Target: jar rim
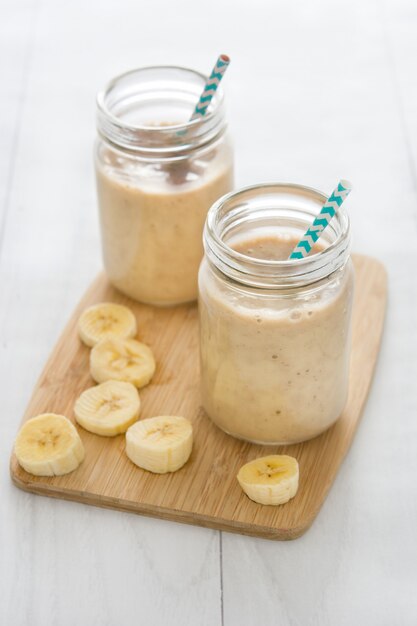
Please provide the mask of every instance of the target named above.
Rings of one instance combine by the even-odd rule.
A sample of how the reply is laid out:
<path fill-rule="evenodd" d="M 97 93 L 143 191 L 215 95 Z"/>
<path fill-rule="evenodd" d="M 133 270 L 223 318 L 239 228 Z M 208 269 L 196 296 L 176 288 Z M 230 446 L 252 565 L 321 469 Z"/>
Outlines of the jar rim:
<path fill-rule="evenodd" d="M 271 289 L 294 287 L 311 284 L 327 277 L 346 263 L 350 250 L 350 220 L 344 206 L 339 207 L 327 229 L 328 232 L 338 227 L 336 237 L 324 249 L 300 259 L 273 260 L 251 257 L 235 250 L 222 239 L 221 229 L 224 225 L 219 218 L 221 211 L 235 200 L 242 199 L 249 194 L 260 197 L 264 193 L 279 193 L 286 189 L 295 193 L 303 194 L 321 207 L 326 201 L 328 196 L 315 188 L 295 183 L 279 182 L 275 183 L 261 183 L 244 187 L 224 195 L 213 204 L 208 213 L 203 236 L 206 255 L 219 271 L 236 282 L 251 286 Z M 303 211 L 313 220 L 317 213 L 304 207 Z M 240 211 L 236 209 L 232 218 L 236 220 Z M 295 213 L 297 209 L 286 207 L 286 210 Z M 271 207 L 271 211 L 278 211 L 280 207 Z M 246 204 L 246 212 L 251 212 Z"/>
<path fill-rule="evenodd" d="M 204 116 L 176 124 L 152 125 L 127 122 L 114 112 L 109 101 L 111 95 L 118 87 L 122 88 L 123 84 L 136 77 L 143 79 L 148 75 L 163 73 L 183 73 L 190 81 L 198 79 L 202 90 L 209 77 L 198 71 L 184 66 L 168 65 L 156 65 L 135 68 L 120 74 L 108 81 L 102 89 L 98 91 L 96 98 L 97 112 L 97 125 L 99 133 L 106 139 L 118 146 L 127 149 L 162 153 L 171 152 L 177 153 L 194 147 L 203 145 L 217 138 L 224 130 L 224 93 L 221 85 L 217 90 Z M 200 94 L 195 96 L 197 102 Z M 152 92 L 151 87 L 147 93 Z M 122 99 L 116 103 L 121 104 Z M 183 94 L 188 93 L 183 90 Z"/>
<path fill-rule="evenodd" d="M 149 66 L 145 66 L 132 69 L 117 75 L 107 82 L 103 88 L 99 90 L 96 96 L 96 104 L 99 109 L 115 122 L 121 123 L 120 118 L 112 113 L 105 103 L 105 99 L 108 94 L 121 80 L 142 72 L 153 71 L 179 70 L 184 71 L 202 79 L 205 84 L 208 77 L 201 72 L 185 66 L 167 65 L 153 65 Z M 123 126 L 134 130 L 154 131 L 173 130 L 177 131 L 185 127 L 189 127 L 195 125 L 200 121 L 198 117 L 193 120 L 190 120 L 185 123 L 172 125 L 168 125 L 161 127 L 137 124 L 128 124 L 123 121 Z M 216 100 L 220 105 L 224 100 L 224 93 L 220 86 L 216 92 Z M 206 111 L 208 112 L 203 116 L 205 120 L 212 118 L 215 113 L 215 109 Z"/>

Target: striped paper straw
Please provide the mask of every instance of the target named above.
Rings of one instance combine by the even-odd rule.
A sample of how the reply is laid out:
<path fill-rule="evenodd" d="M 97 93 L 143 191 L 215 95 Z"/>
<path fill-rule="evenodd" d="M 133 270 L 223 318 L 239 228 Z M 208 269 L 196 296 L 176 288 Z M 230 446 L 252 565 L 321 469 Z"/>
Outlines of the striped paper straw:
<path fill-rule="evenodd" d="M 211 101 L 219 85 L 230 62 L 230 59 L 227 55 L 221 54 L 218 59 L 206 84 L 192 115 L 190 121 L 204 116 Z"/>
<path fill-rule="evenodd" d="M 341 180 L 328 199 L 315 219 L 302 238 L 298 243 L 288 259 L 301 259 L 307 256 L 318 239 L 326 228 L 338 209 L 349 194 L 352 189 L 351 183 L 346 180 Z"/>

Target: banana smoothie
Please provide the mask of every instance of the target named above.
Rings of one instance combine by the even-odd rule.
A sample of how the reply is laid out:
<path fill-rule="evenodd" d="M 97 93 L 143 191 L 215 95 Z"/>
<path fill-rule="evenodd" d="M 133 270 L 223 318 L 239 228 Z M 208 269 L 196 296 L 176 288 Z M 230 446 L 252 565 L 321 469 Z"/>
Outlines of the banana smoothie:
<path fill-rule="evenodd" d="M 197 296 L 197 280 L 198 270 L 203 254 L 202 234 L 207 212 L 214 201 L 232 188 L 233 174 L 228 154 L 219 154 L 200 172 L 191 171 L 150 169 L 138 176 L 138 183 L 124 178 L 110 165 L 102 164 L 97 166 L 97 184 L 100 214 L 104 263 L 108 277 L 114 286 L 124 293 L 137 300 L 158 305 L 168 305 L 195 300 Z"/>
<path fill-rule="evenodd" d="M 350 263 L 330 276 L 301 289 L 294 288 L 283 290 L 279 297 L 266 293 L 254 295 L 253 290 L 221 280 L 215 272 L 211 272 L 205 259 L 200 272 L 200 316 L 202 395 L 203 406 L 210 417 L 221 429 L 239 438 L 265 444 L 293 443 L 309 439 L 324 431 L 340 416 L 347 398 L 348 380 L 351 306 L 353 287 L 353 275 Z M 287 259 L 299 239 L 289 232 L 270 236 L 266 235 L 229 244 L 231 248 L 248 260 L 279 261 Z M 315 257 L 324 250 L 316 244 Z"/>
<path fill-rule="evenodd" d="M 125 295 L 148 304 L 168 306 L 197 300 L 198 291 L 198 269 L 203 255 L 202 234 L 207 213 L 211 205 L 233 188 L 233 151 L 228 132 L 222 88 L 218 88 L 203 117 L 191 118 L 208 77 L 189 69 L 171 66 L 154 66 L 130 71 L 111 80 L 97 96 L 97 123 L 98 135 L 95 152 L 95 164 L 104 266 L 110 282 Z"/>

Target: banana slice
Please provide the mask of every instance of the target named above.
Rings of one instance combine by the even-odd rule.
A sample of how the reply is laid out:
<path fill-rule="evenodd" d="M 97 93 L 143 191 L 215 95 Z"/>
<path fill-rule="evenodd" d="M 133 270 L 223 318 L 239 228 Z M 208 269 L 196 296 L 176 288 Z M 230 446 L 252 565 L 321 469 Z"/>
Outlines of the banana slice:
<path fill-rule="evenodd" d="M 132 462 L 144 469 L 156 473 L 174 472 L 182 467 L 187 461 L 191 453 L 193 440 L 191 423 L 183 417 L 173 416 L 160 416 L 139 421 L 129 428 L 126 434 L 126 453 Z"/>
<path fill-rule="evenodd" d="M 73 424 L 63 415 L 49 413 L 40 415 L 28 420 L 21 428 L 15 442 L 15 454 L 20 465 L 28 472 L 37 476 L 46 476 L 63 475 L 75 470 L 84 459 L 84 448 L 77 431 Z"/>
<path fill-rule="evenodd" d="M 77 422 L 88 431 L 103 436 L 114 436 L 125 432 L 138 418 L 140 410 L 140 400 L 138 391 L 131 383 L 119 381 L 110 380 L 99 385 L 90 388 L 83 392 L 77 400 L 74 407 L 74 411 Z"/>
<path fill-rule="evenodd" d="M 90 371 L 92 376 L 95 381 L 100 383 L 109 380 L 116 380 L 129 382 L 140 388 L 149 383 L 155 371 L 155 361 L 151 349 L 144 344 L 132 339 L 127 339 L 109 338 L 98 343 L 92 350 L 90 356 Z"/>
<path fill-rule="evenodd" d="M 136 319 L 132 311 L 126 307 L 115 303 L 102 303 L 92 306 L 86 309 L 79 318 L 78 327 L 80 337 L 87 346 L 92 347 L 102 340 L 112 336 L 124 338 L 135 337 L 137 330 Z"/>
<path fill-rule="evenodd" d="M 295 496 L 298 488 L 299 470 L 297 460 L 293 457 L 285 455 L 272 455 L 256 459 L 246 464 L 240 468 L 237 477 L 239 483 L 243 490 L 250 499 L 260 504 L 273 505 L 277 505 L 285 503 Z"/>

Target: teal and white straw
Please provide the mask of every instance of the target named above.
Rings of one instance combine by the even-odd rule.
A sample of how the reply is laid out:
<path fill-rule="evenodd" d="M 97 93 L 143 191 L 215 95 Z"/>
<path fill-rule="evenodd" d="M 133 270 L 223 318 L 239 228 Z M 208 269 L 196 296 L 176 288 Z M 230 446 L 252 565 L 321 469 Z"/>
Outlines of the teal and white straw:
<path fill-rule="evenodd" d="M 351 183 L 346 180 L 341 180 L 328 199 L 315 219 L 302 238 L 298 243 L 288 259 L 301 259 L 307 256 L 333 217 L 338 209 L 349 194 L 352 189 Z"/>
<path fill-rule="evenodd" d="M 203 117 L 206 113 L 209 105 L 230 62 L 230 58 L 226 55 L 221 54 L 218 59 L 206 84 L 192 115 L 189 121 Z"/>

